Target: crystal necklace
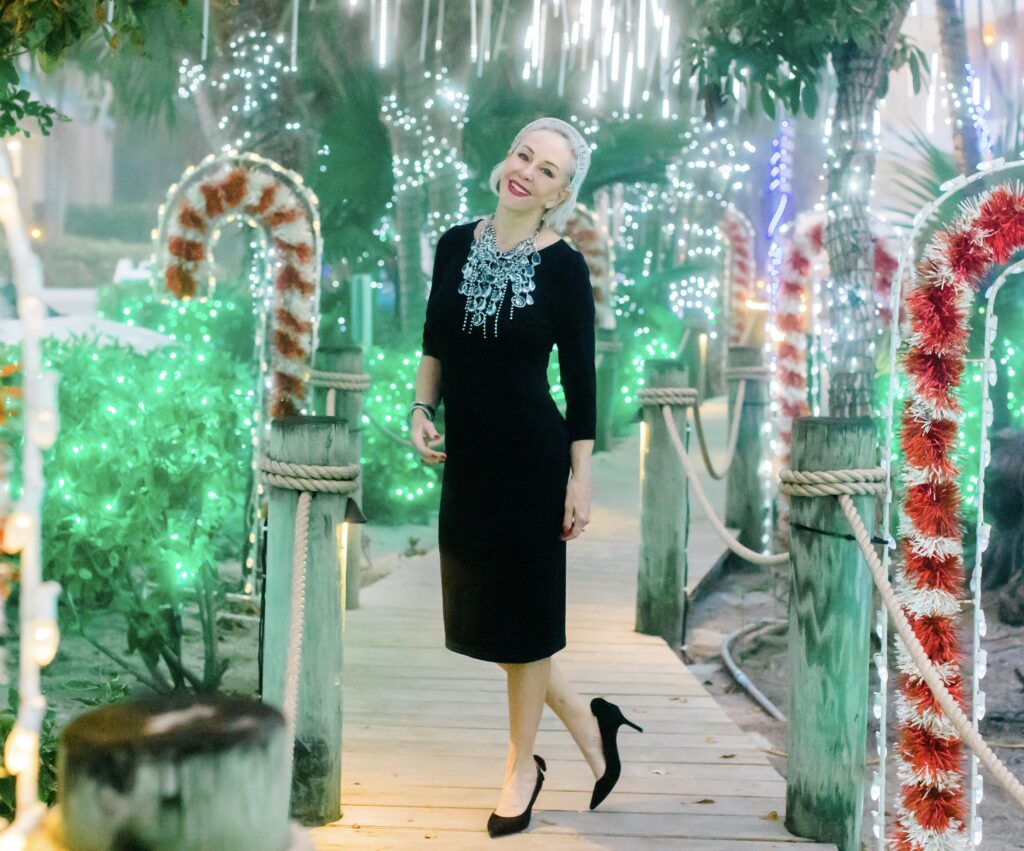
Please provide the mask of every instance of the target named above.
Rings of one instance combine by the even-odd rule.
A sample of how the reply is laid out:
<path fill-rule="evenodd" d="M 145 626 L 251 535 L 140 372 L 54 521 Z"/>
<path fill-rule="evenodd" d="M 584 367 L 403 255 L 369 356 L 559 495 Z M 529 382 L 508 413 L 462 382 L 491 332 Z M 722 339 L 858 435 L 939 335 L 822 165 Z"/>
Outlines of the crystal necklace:
<path fill-rule="evenodd" d="M 510 284 L 513 291 L 508 312 L 511 320 L 515 308 L 521 308 L 534 303 L 531 293 L 535 288 L 534 269 L 541 261 L 536 242 L 539 231 L 504 252 L 498 250 L 493 220 L 489 220 L 481 236 L 473 242 L 468 258 L 463 268 L 463 281 L 457 292 L 466 296 L 466 303 L 463 330 L 471 334 L 474 328 L 481 326 L 485 339 L 487 335 L 487 317 L 493 317 L 493 335 L 498 336 L 498 316 L 500 307 Z"/>

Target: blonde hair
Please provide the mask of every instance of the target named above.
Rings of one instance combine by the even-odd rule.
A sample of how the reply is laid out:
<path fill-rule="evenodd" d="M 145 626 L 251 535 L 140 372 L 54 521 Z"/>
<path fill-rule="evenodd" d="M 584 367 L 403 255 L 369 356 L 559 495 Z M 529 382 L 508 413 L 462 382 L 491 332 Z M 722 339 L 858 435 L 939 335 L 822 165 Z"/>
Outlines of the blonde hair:
<path fill-rule="evenodd" d="M 510 154 L 516 149 L 527 134 L 536 130 L 550 130 L 558 133 L 568 141 L 574 160 L 574 167 L 567 183 L 568 195 L 562 202 L 544 213 L 540 223 L 559 232 L 564 228 L 576 205 L 579 189 L 589 169 L 591 153 L 590 146 L 578 131 L 568 123 L 554 117 L 544 117 L 529 123 L 518 132 L 508 152 Z M 496 195 L 500 190 L 500 182 L 505 161 L 503 160 L 492 169 L 489 180 L 489 186 Z"/>

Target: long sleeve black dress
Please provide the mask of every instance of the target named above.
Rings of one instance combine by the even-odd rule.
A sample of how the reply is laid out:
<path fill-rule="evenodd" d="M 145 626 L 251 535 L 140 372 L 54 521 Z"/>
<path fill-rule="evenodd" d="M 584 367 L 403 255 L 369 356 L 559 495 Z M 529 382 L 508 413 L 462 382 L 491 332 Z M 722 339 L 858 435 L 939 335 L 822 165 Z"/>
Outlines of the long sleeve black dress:
<path fill-rule="evenodd" d="M 533 303 L 509 313 L 510 286 L 498 310 L 497 337 L 493 332 L 493 317 L 487 317 L 487 336 L 469 323 L 463 330 L 466 297 L 458 292 L 477 224 L 472 222 L 450 228 L 437 245 L 423 333 L 423 353 L 441 361 L 441 394 L 445 408 L 445 453 L 438 527 L 446 646 L 453 651 L 487 661 L 523 663 L 544 659 L 565 647 L 566 542 L 560 540 L 572 441 L 594 439 L 596 425 L 594 304 L 586 260 L 562 240 L 540 250 L 541 263 L 534 269 Z M 557 345 L 567 415 L 563 418 L 550 394 L 547 373 L 550 352 Z"/>

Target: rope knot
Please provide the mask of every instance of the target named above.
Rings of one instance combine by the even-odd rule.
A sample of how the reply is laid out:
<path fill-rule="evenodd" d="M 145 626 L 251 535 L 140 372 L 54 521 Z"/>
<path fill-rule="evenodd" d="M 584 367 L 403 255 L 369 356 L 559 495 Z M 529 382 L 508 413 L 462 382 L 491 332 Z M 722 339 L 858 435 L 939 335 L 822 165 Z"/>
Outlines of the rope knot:
<path fill-rule="evenodd" d="M 359 464 L 352 464 L 340 466 L 320 465 L 306 465 L 280 461 L 267 457 L 261 460 L 260 467 L 262 481 L 274 487 L 308 493 L 319 492 L 341 494 L 355 493 L 358 488 Z"/>
<path fill-rule="evenodd" d="M 351 373 L 324 371 L 311 369 L 307 380 L 309 384 L 313 386 L 339 390 L 360 391 L 367 390 L 371 385 L 370 375 L 366 373 Z"/>
<path fill-rule="evenodd" d="M 732 367 L 726 367 L 723 371 L 724 379 L 731 380 L 770 381 L 773 376 L 773 370 L 766 366 L 734 366 Z"/>
<path fill-rule="evenodd" d="M 641 406 L 662 405 L 671 405 L 687 407 L 694 407 L 700 402 L 697 390 L 692 388 L 645 387 L 638 390 L 637 399 Z"/>
<path fill-rule="evenodd" d="M 883 495 L 887 489 L 887 473 L 882 467 L 872 468 L 811 472 L 795 471 L 787 468 L 780 471 L 780 492 L 787 495 L 808 497 L 819 496 L 862 495 Z"/>

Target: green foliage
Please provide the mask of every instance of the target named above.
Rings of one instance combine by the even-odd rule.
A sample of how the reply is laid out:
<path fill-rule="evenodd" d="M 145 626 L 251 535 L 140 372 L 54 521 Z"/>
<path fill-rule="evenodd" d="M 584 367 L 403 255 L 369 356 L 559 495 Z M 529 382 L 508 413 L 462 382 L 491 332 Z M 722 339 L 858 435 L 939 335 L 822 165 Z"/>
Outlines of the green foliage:
<path fill-rule="evenodd" d="M 19 56 L 27 54 L 35 60 L 42 71 L 49 72 L 60 66 L 66 54 L 78 43 L 94 34 L 102 38 L 112 52 L 122 40 L 128 39 L 138 46 L 141 42 L 142 31 L 139 25 L 139 14 L 150 7 L 167 5 L 161 0 L 119 0 L 115 7 L 114 21 L 107 23 L 106 6 L 96 0 L 6 0 L 0 14 L 0 137 L 20 133 L 31 134 L 23 125 L 27 119 L 35 119 L 41 132 L 45 135 L 51 130 L 54 118 L 61 118 L 54 108 L 35 100 L 30 92 L 21 88 L 17 60 Z"/>
<path fill-rule="evenodd" d="M 830 54 L 849 44 L 866 53 L 881 49 L 894 11 L 906 7 L 908 0 L 795 0 L 717 0 L 713 3 L 698 4 L 698 38 L 691 43 L 691 73 L 697 76 L 698 89 L 708 115 L 713 117 L 719 108 L 732 97 L 734 81 L 747 87 L 749 111 L 761 108 L 772 118 L 779 103 L 791 114 L 815 115 L 818 105 L 818 85 Z M 895 53 L 894 66 L 908 61 L 917 86 L 926 65 L 923 52 L 905 42 Z"/>
<path fill-rule="evenodd" d="M 242 309 L 217 301 L 162 305 L 150 296 L 136 310 L 121 308 L 121 321 L 146 320 L 178 340 L 174 345 L 141 353 L 122 345 L 102 345 L 95 339 L 48 340 L 44 348 L 46 366 L 60 372 L 60 437 L 45 459 L 49 487 L 43 505 L 45 575 L 62 583 L 65 613 L 89 641 L 92 619 L 108 619 L 112 611 L 125 619 L 127 642 L 123 650 L 95 645 L 116 661 L 130 667 L 121 653 L 140 657 L 149 674 L 134 673 L 153 688 L 163 690 L 188 684 L 198 688 L 214 688 L 224 670 L 216 658 L 216 638 L 211 627 L 220 590 L 217 562 L 239 557 L 245 534 L 245 511 L 251 483 L 251 428 L 255 378 L 252 362 L 252 325 Z M 185 669 L 181 651 L 183 606 L 195 600 L 204 624 L 204 671 L 198 675 Z M 20 435 L 9 425 L 5 438 L 16 458 Z M 15 363 L 18 350 L 6 346 L 0 360 Z M 117 299 L 105 294 L 102 306 L 116 309 Z"/>
<path fill-rule="evenodd" d="M 371 389 L 365 394 L 362 439 L 363 511 L 374 523 L 429 522 L 430 513 L 439 508 L 440 469 L 423 464 L 416 451 L 400 442 L 409 440 L 408 406 L 413 394 L 420 353 L 406 354 L 374 345 L 367 356 L 367 371 L 371 378 Z M 440 433 L 444 434 L 443 405 L 435 422 Z"/>

